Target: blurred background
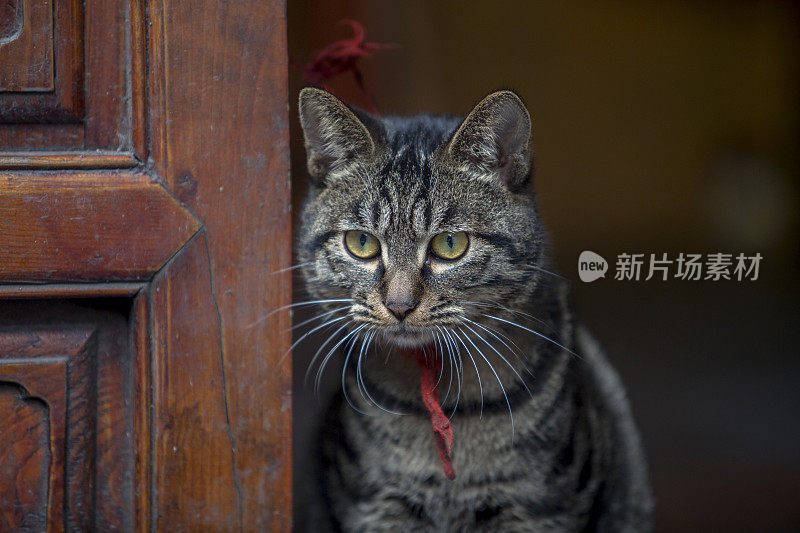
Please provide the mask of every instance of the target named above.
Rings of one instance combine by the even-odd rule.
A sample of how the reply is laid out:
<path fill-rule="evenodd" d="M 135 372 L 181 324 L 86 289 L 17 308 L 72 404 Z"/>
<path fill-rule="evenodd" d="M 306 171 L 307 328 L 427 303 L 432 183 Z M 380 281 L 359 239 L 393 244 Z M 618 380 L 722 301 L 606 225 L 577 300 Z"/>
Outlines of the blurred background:
<path fill-rule="evenodd" d="M 800 162 L 800 7 L 794 2 L 739 1 L 461 2 L 338 0 L 322 2 L 290 0 L 288 9 L 291 100 L 304 84 L 299 66 L 309 61 L 315 51 L 353 34 L 338 21 L 352 18 L 365 25 L 367 41 L 397 44 L 360 62 L 365 86 L 381 115 L 427 113 L 465 115 L 485 94 L 500 88 L 513 88 L 525 101 L 533 117 L 537 192 L 560 272 L 571 280 L 576 314 L 595 332 L 626 384 L 647 451 L 657 500 L 657 531 L 796 531 L 800 529 Z M 679 253 L 760 253 L 763 257 L 757 281 L 614 281 L 614 260 L 619 253 L 667 253 L 674 258 Z M 322 406 L 301 383 L 314 339 L 295 350 L 295 469 L 300 501 L 314 422 Z M 292 105 L 293 208 L 298 213 L 307 187 L 302 134 Z M 583 249 L 598 252 L 611 263 L 608 276 L 590 284 L 577 279 L 577 257 Z M 367 105 L 350 75 L 329 81 L 332 91 L 351 105 Z M 298 286 L 296 300 L 305 299 Z"/>

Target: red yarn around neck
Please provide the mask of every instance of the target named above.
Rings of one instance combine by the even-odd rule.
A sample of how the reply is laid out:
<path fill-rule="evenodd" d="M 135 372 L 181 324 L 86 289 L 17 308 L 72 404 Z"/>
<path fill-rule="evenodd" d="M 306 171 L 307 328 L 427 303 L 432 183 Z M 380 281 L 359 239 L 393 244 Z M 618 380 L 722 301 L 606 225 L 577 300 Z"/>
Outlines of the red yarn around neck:
<path fill-rule="evenodd" d="M 437 377 L 442 369 L 442 361 L 433 348 L 426 350 L 419 348 L 402 350 L 405 356 L 414 359 L 421 370 L 421 378 L 420 383 L 422 400 L 430 416 L 435 443 L 445 477 L 451 481 L 456 476 L 451 459 L 452 446 L 454 437 L 450 421 L 443 411 L 440 403 L 438 382 Z"/>

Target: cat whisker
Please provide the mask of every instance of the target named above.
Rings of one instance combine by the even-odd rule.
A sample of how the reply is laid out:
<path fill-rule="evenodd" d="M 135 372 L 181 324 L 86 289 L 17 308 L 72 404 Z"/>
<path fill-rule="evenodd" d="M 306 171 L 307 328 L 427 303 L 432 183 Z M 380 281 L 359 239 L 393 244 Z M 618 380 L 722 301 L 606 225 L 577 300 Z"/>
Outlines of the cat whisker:
<path fill-rule="evenodd" d="M 432 331 L 435 343 L 438 347 L 437 351 L 439 355 L 439 358 L 442 362 L 442 368 L 439 374 L 439 378 L 437 382 L 438 387 L 444 373 L 444 361 L 445 351 L 444 346 L 439 337 L 439 333 L 435 331 Z M 452 356 L 448 351 L 447 356 L 448 354 L 449 376 L 448 387 L 444 398 L 440 404 L 444 404 L 448 398 L 451 391 L 453 378 L 453 369 Z"/>
<path fill-rule="evenodd" d="M 457 391 L 458 393 L 451 417 L 455 414 L 460 399 L 460 395 L 463 389 L 463 381 L 464 377 L 463 360 L 458 343 L 453 339 L 452 332 L 446 328 L 443 329 L 449 338 L 454 350 L 454 359 L 456 360 L 458 371 L 458 387 Z M 482 386 L 481 388 L 481 397 L 482 395 Z M 478 375 L 479 381 L 480 386 L 480 378 Z"/>
<path fill-rule="evenodd" d="M 363 355 L 367 342 L 376 326 L 373 326 L 368 329 L 361 342 L 358 355 L 355 362 L 356 368 L 355 374 L 356 376 L 356 382 L 357 388 L 362 398 L 365 402 L 369 403 L 363 387 L 360 373 L 360 369 L 361 359 Z"/>
<path fill-rule="evenodd" d="M 543 325 L 547 328 L 553 330 L 552 326 L 543 320 L 523 311 L 514 310 L 495 302 L 478 302 L 470 301 L 468 302 L 459 302 L 462 304 L 466 304 L 481 307 L 487 307 L 500 309 L 509 313 L 515 316 L 521 316 L 533 321 L 535 321 Z"/>
<path fill-rule="evenodd" d="M 582 357 L 573 351 L 559 343 L 548 337 L 536 331 L 511 321 L 497 317 L 493 316 L 494 315 L 484 314 L 485 317 L 503 322 L 534 334 L 542 338 L 563 349 L 569 353 L 579 358 L 579 359 L 583 359 Z"/>
<path fill-rule="evenodd" d="M 514 355 L 527 373 L 531 374 L 529 369 L 524 360 L 518 352 L 510 347 L 498 334 L 503 335 L 495 330 L 470 319 L 465 316 L 461 316 L 462 319 L 485 331 L 500 342 L 507 349 Z M 509 337 L 509 341 L 518 348 L 518 346 Z"/>
<path fill-rule="evenodd" d="M 317 398 L 319 397 L 319 390 L 322 377 L 322 373 L 330 358 L 335 354 L 337 349 L 348 339 L 352 337 L 366 326 L 362 325 L 349 332 L 330 349 L 320 364 L 316 374 L 314 391 Z"/>
<path fill-rule="evenodd" d="M 441 403 L 444 405 L 448 399 L 451 389 L 453 374 L 455 371 L 457 376 L 456 383 L 456 389 L 457 391 L 455 403 L 452 411 L 449 417 L 450 419 L 454 415 L 459 403 L 461 390 L 462 376 L 459 370 L 459 364 L 460 356 L 457 361 L 456 355 L 447 337 L 442 329 L 437 324 L 436 328 L 441 336 L 440 346 L 442 343 L 446 346 L 448 355 L 448 360 L 450 367 L 450 380 L 447 393 Z"/>
<path fill-rule="evenodd" d="M 346 319 L 350 317 L 349 313 L 348 315 L 341 317 L 334 318 L 330 320 L 323 322 L 304 334 L 293 343 L 281 358 L 278 363 L 279 366 L 283 361 L 292 351 L 297 345 L 312 334 L 320 329 Z"/>
<path fill-rule="evenodd" d="M 272 315 L 281 311 L 295 307 L 328 303 L 341 303 L 346 302 L 351 303 L 355 301 L 351 298 L 345 299 L 324 299 L 296 302 L 281 307 L 273 310 L 257 320 L 247 325 L 244 329 L 249 329 L 268 319 Z"/>
<path fill-rule="evenodd" d="M 491 363 L 469 337 L 459 327 L 459 330 L 475 349 L 488 366 L 491 371 L 494 375 L 500 387 L 508 408 L 511 425 L 511 441 L 513 446 L 514 432 L 515 434 L 513 415 L 509 399 L 501 379 Z"/>
<path fill-rule="evenodd" d="M 393 352 L 395 347 L 395 343 L 390 343 L 389 346 L 389 350 L 388 350 L 385 358 L 384 359 L 384 365 L 388 364 L 388 363 L 389 358 Z"/>
<path fill-rule="evenodd" d="M 357 412 L 363 415 L 367 414 L 357 407 L 352 401 L 347 393 L 346 380 L 346 373 L 348 364 L 353 350 L 356 344 L 359 340 L 359 335 L 363 329 L 358 332 L 358 334 L 351 338 L 349 342 L 349 348 L 347 351 L 343 365 L 341 375 L 341 384 L 344 396 L 348 404 Z M 362 328 L 367 326 L 365 323 Z"/>
<path fill-rule="evenodd" d="M 273 275 L 297 269 L 307 265 L 313 263 L 313 261 L 308 261 L 300 263 L 278 270 L 268 273 L 271 275 Z"/>
<path fill-rule="evenodd" d="M 366 396 L 366 399 L 376 407 L 384 412 L 395 415 L 404 415 L 404 413 L 397 412 L 384 407 L 372 397 L 368 390 L 364 381 L 361 366 L 363 356 L 367 351 L 372 340 L 377 332 L 374 330 L 369 332 L 366 341 L 366 350 L 363 342 L 362 344 L 362 349 L 359 353 L 359 356 L 356 365 L 357 382 L 359 382 L 361 389 Z"/>
<path fill-rule="evenodd" d="M 469 326 L 465 324 L 464 326 L 470 331 L 479 339 L 490 348 L 501 358 L 517 377 L 525 388 L 528 392 L 532 399 L 533 395 L 531 391 L 525 381 L 513 365 L 490 343 L 481 335 L 474 330 Z"/>
<path fill-rule="evenodd" d="M 334 340 L 341 331 L 345 329 L 351 324 L 346 323 L 340 326 L 336 331 L 327 338 L 317 350 L 312 358 L 308 364 L 304 377 L 304 385 L 308 386 L 307 385 L 308 379 L 315 362 L 324 348 L 333 340 Z M 344 318 L 349 318 L 347 317 L 341 317 Z"/>
<path fill-rule="evenodd" d="M 518 265 L 520 266 L 533 269 L 563 280 L 567 280 L 567 278 L 561 275 L 551 271 L 542 268 L 536 265 L 528 264 L 523 265 Z"/>
<path fill-rule="evenodd" d="M 298 302 L 294 302 L 290 304 L 281 307 L 270 312 L 275 313 L 283 310 L 300 306 L 314 305 L 318 304 L 329 303 L 339 303 L 346 302 L 350 303 L 355 301 L 351 298 L 336 298 L 334 299 L 324 299 L 310 300 Z"/>
<path fill-rule="evenodd" d="M 444 374 L 444 352 L 439 342 L 435 332 L 431 331 L 433 338 L 434 359 L 441 359 L 442 364 L 442 368 L 440 369 L 438 377 L 435 386 L 438 387 L 441 383 L 442 378 Z"/>
<path fill-rule="evenodd" d="M 290 329 L 294 330 L 312 322 L 321 318 L 339 311 L 345 310 L 350 308 L 352 306 L 343 306 L 338 308 L 318 314 L 313 317 L 303 321 L 291 327 Z"/>
<path fill-rule="evenodd" d="M 484 398 L 482 384 L 478 367 L 475 360 L 472 356 L 471 352 L 469 348 L 459 334 L 455 330 L 451 330 L 452 335 L 463 345 L 465 349 L 468 356 L 472 362 L 475 369 L 478 379 L 481 402 L 479 417 L 481 420 L 484 406 Z"/>

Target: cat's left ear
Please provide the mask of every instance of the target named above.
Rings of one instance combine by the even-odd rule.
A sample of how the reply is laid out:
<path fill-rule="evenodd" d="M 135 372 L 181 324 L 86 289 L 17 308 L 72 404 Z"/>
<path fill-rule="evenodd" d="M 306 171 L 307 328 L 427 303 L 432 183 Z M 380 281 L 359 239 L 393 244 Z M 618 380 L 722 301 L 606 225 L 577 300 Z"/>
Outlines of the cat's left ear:
<path fill-rule="evenodd" d="M 493 93 L 484 98 L 471 112 L 457 130 L 448 146 L 448 152 L 452 162 L 476 174 L 496 177 L 512 190 L 516 190 L 528 182 L 531 168 L 531 151 L 530 147 L 531 125 L 530 115 L 522 101 L 514 92 L 505 90 Z"/>

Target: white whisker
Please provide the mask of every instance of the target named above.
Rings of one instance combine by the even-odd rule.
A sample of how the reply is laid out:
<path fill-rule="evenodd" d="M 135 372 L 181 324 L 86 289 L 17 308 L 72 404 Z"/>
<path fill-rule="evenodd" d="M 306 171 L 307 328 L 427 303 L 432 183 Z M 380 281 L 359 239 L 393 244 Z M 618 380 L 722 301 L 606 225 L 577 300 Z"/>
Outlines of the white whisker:
<path fill-rule="evenodd" d="M 350 306 L 343 306 L 333 310 L 318 314 L 313 317 L 303 321 L 297 324 L 289 329 L 294 330 L 325 316 L 335 313 L 335 312 L 344 310 L 350 308 Z"/>
<path fill-rule="evenodd" d="M 511 424 L 512 433 L 511 440 L 513 446 L 514 434 L 514 426 L 513 415 L 509 399 L 501 380 L 493 366 L 478 347 L 471 340 L 468 335 L 464 334 L 465 337 L 476 350 L 483 360 L 485 361 L 496 378 L 505 399 L 508 408 Z M 464 332 L 459 327 L 459 331 L 463 334 Z"/>
<path fill-rule="evenodd" d="M 341 384 L 344 397 L 351 408 L 363 415 L 367 414 L 358 408 L 351 400 L 347 392 L 346 381 L 346 376 L 347 366 L 353 350 L 359 339 L 357 335 L 351 338 L 345 359 L 343 363 L 341 378 Z"/>
<path fill-rule="evenodd" d="M 306 265 L 313 263 L 313 261 L 308 261 L 301 263 L 297 264 L 278 270 L 268 273 L 271 275 L 273 275 L 301 268 Z"/>
<path fill-rule="evenodd" d="M 533 395 L 528 386 L 520 374 L 510 362 L 490 343 L 482 336 L 474 330 L 468 325 L 463 325 L 472 332 L 479 339 L 490 348 L 501 358 L 517 377 L 525 388 L 528 392 L 532 399 Z"/>
<path fill-rule="evenodd" d="M 526 372 L 531 373 L 523 359 L 517 351 L 513 349 L 500 337 L 496 333 L 493 329 L 485 326 L 462 315 L 462 319 L 485 331 L 491 335 L 496 339 L 517 358 Z M 512 343 L 511 339 L 509 339 Z"/>
<path fill-rule="evenodd" d="M 403 415 L 403 413 L 393 411 L 380 405 L 370 394 L 363 379 L 363 375 L 361 369 L 362 357 L 365 351 L 360 352 L 356 365 L 357 379 L 360 384 L 361 389 L 366 396 L 366 399 L 379 409 L 387 413 L 397 415 Z M 371 342 L 375 335 L 376 331 L 372 331 L 368 334 L 367 345 L 367 350 Z M 361 348 L 364 348 L 363 343 Z"/>
<path fill-rule="evenodd" d="M 297 302 L 280 307 L 271 311 L 257 320 L 247 325 L 244 329 L 249 329 L 263 322 L 276 313 L 288 309 L 296 307 L 303 306 L 327 303 L 341 303 L 346 302 L 350 303 L 355 301 L 349 298 L 347 299 L 326 299 Z"/>
<path fill-rule="evenodd" d="M 509 324 L 534 334 L 548 341 L 574 355 L 580 359 L 582 359 L 578 354 L 568 348 L 544 335 L 536 331 L 508 320 L 493 316 L 494 315 L 485 314 L 483 316 Z"/>
<path fill-rule="evenodd" d="M 482 419 L 482 416 L 484 404 L 483 394 L 482 383 L 477 365 L 468 347 L 461 337 L 456 331 L 450 331 L 454 336 L 464 347 L 469 357 L 472 362 L 475 369 L 478 380 L 480 392 L 481 404 L 480 410 L 479 419 Z"/>
<path fill-rule="evenodd" d="M 308 364 L 304 377 L 304 384 L 308 385 L 307 384 L 309 375 L 312 368 L 315 362 L 324 348 L 338 335 L 340 331 L 347 328 L 350 324 L 346 323 L 338 328 L 333 334 L 329 336 L 317 350 L 312 358 Z M 341 317 L 344 318 L 349 318 L 347 317 Z"/>
<path fill-rule="evenodd" d="M 535 265 L 527 264 L 525 265 L 519 265 L 521 266 L 537 270 L 563 280 L 567 280 L 567 278 L 561 275 L 551 271 L 547 270 Z"/>
<path fill-rule="evenodd" d="M 438 356 L 442 363 L 442 367 L 439 374 L 439 378 L 437 382 L 437 388 L 441 381 L 444 371 L 445 352 L 443 343 L 439 337 L 439 333 L 435 331 L 431 331 L 434 337 L 434 341 L 438 347 Z M 453 367 L 452 360 L 448 352 L 449 377 L 448 386 L 444 399 L 440 403 L 444 404 L 449 396 L 451 390 L 453 378 Z"/>
<path fill-rule="evenodd" d="M 441 335 L 442 340 L 446 346 L 448 354 L 448 360 L 450 367 L 450 379 L 447 393 L 441 403 L 445 404 L 449 396 L 452 383 L 453 375 L 454 371 L 457 375 L 456 384 L 457 393 L 454 407 L 449 417 L 450 419 L 455 414 L 460 398 L 462 378 L 461 374 L 459 371 L 459 364 L 454 351 L 451 346 L 450 341 L 440 326 L 435 326 Z"/>
<path fill-rule="evenodd" d="M 335 323 L 348 318 L 350 316 L 348 315 L 342 317 L 338 317 L 324 322 L 320 324 L 304 334 L 294 342 L 286 352 L 281 358 L 278 363 L 280 365 L 283 361 L 292 351 L 297 345 L 309 336 L 320 329 L 324 327 L 329 326 Z"/>
<path fill-rule="evenodd" d="M 319 396 L 319 389 L 324 369 L 331 357 L 335 354 L 337 349 L 349 338 L 358 333 L 366 325 L 361 325 L 348 333 L 331 348 L 321 362 L 317 371 L 314 390 L 317 397 Z"/>
<path fill-rule="evenodd" d="M 538 322 L 547 328 L 552 330 L 553 329 L 552 325 L 541 319 L 535 316 L 525 312 L 511 309 L 495 302 L 475 302 L 472 301 L 468 302 L 461 302 L 461 304 L 468 305 L 473 305 L 479 307 L 489 307 L 503 310 L 515 316 L 521 316 L 527 319 Z"/>

